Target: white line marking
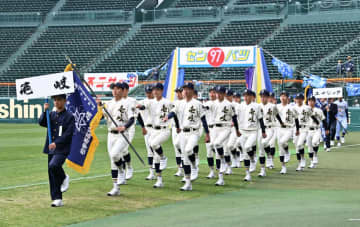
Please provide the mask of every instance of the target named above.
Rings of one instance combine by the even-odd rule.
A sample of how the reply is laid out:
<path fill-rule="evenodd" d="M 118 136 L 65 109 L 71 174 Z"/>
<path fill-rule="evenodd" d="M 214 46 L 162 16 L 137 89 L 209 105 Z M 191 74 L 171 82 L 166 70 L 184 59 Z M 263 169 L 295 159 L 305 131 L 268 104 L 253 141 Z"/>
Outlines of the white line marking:
<path fill-rule="evenodd" d="M 360 144 L 354 144 L 350 145 L 344 145 L 343 147 L 343 145 L 339 147 L 333 147 L 330 149 L 338 149 L 342 148 L 347 147 L 360 146 Z"/>
<path fill-rule="evenodd" d="M 348 219 L 348 221 L 360 221 L 360 219 L 355 219 L 352 218 Z"/>
<path fill-rule="evenodd" d="M 1 187 L 0 190 L 0 191 L 7 190 L 15 189 L 20 188 L 25 188 L 35 186 L 46 185 L 50 184 L 47 182 L 38 182 L 40 183 L 35 183 L 20 185 L 9 186 L 5 187 Z M 100 175 L 97 175 L 85 177 L 81 177 L 72 179 L 70 179 L 70 182 L 80 181 L 83 180 L 94 179 L 98 178 L 107 177 L 111 175 L 109 174 L 104 174 Z M 141 169 L 143 170 L 134 171 L 134 173 L 140 173 L 148 171 L 148 169 Z M 173 166 L 171 167 L 167 167 L 167 169 L 172 169 L 177 168 L 177 166 Z"/>

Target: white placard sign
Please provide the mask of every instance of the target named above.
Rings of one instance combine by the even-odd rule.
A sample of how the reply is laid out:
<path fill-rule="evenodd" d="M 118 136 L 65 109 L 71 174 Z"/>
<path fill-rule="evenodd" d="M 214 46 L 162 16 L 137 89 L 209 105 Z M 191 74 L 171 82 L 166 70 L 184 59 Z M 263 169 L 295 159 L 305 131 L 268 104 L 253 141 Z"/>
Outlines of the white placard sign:
<path fill-rule="evenodd" d="M 341 87 L 336 87 L 334 88 L 314 88 L 313 91 L 313 95 L 317 98 L 336 98 L 343 97 L 343 88 Z"/>
<path fill-rule="evenodd" d="M 40 76 L 21 79 L 16 79 L 16 91 L 18 100 L 33 99 L 50 97 L 56 95 L 74 93 L 74 84 L 73 71 L 69 72 L 65 72 Z"/>
<path fill-rule="evenodd" d="M 125 82 L 129 85 L 129 89 L 131 90 L 138 86 L 138 77 L 137 73 L 85 73 L 84 75 L 84 79 L 95 92 L 105 92 L 110 91 L 110 84 L 120 82 Z"/>

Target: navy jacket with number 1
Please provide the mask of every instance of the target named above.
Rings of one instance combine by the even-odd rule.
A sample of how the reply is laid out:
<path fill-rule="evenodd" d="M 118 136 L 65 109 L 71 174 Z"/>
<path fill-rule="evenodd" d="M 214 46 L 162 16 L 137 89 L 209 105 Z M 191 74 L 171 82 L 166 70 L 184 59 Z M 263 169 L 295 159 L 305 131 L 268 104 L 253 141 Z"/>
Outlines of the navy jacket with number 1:
<path fill-rule="evenodd" d="M 56 150 L 50 151 L 48 147 L 49 143 L 48 135 L 47 134 L 46 141 L 43 152 L 47 154 L 62 154 L 67 156 L 70 152 L 72 139 L 75 126 L 75 121 L 74 116 L 69 112 L 65 110 L 60 112 L 53 111 L 49 113 L 50 118 L 51 132 L 52 142 L 56 143 Z M 39 120 L 39 125 L 47 128 L 47 121 L 46 112 L 43 112 Z"/>

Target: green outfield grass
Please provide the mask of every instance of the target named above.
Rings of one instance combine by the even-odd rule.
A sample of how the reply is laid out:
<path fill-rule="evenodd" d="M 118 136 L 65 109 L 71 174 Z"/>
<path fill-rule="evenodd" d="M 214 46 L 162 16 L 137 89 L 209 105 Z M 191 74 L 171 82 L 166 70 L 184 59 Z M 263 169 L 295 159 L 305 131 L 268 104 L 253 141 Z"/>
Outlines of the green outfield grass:
<path fill-rule="evenodd" d="M 347 220 L 360 218 L 360 188 L 359 165 L 360 155 L 358 146 L 360 133 L 352 132 L 347 138 L 346 147 L 335 149 L 330 153 L 320 152 L 320 164 L 318 168 L 300 173 L 295 172 L 296 165 L 294 156 L 289 165 L 289 174 L 285 176 L 279 175 L 279 161 L 275 169 L 267 172 L 268 176 L 262 180 L 253 175 L 253 182 L 243 183 L 244 169 L 235 169 L 234 175 L 225 177 L 226 185 L 222 187 L 214 187 L 215 180 L 204 179 L 208 172 L 204 143 L 200 143 L 200 156 L 202 160 L 199 179 L 194 183 L 192 192 L 182 192 L 178 190 L 182 185 L 179 178 L 174 177 L 175 167 L 174 154 L 170 139 L 163 148 L 169 159 L 169 168 L 164 173 L 165 188 L 158 190 L 152 188 L 153 183 L 144 180 L 148 172 L 132 154 L 133 164 L 136 171 L 132 180 L 128 181 L 128 185 L 121 187 L 121 197 L 107 197 L 106 192 L 112 188 L 109 167 L 109 160 L 106 149 L 106 129 L 102 125 L 97 131 L 100 144 L 89 174 L 84 176 L 66 167 L 66 171 L 72 178 L 69 191 L 64 194 L 64 208 L 50 208 L 49 187 L 47 183 L 47 156 L 42 153 L 46 130 L 32 124 L 0 124 L 0 226 L 60 226 L 78 223 L 85 226 L 219 226 L 290 226 L 359 226 L 360 222 Z M 138 130 L 133 143 L 144 159 L 147 159 L 142 134 Z"/>

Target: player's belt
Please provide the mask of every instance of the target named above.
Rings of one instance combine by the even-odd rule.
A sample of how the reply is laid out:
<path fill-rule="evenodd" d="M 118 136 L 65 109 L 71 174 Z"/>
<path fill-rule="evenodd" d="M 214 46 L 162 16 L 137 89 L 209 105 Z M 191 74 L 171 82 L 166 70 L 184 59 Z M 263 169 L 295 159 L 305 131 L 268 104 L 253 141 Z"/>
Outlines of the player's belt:
<path fill-rule="evenodd" d="M 293 128 L 293 126 L 281 126 L 281 128 Z"/>
<path fill-rule="evenodd" d="M 199 129 L 195 128 L 185 128 L 181 131 L 186 132 L 191 132 L 196 131 Z"/>
<path fill-rule="evenodd" d="M 152 124 L 147 124 L 146 127 L 151 128 L 153 127 Z"/>
<path fill-rule="evenodd" d="M 265 128 L 271 129 L 273 127 L 271 126 L 265 126 Z"/>
<path fill-rule="evenodd" d="M 111 130 L 110 133 L 115 134 L 119 134 L 120 132 L 116 130 Z"/>
<path fill-rule="evenodd" d="M 306 126 L 304 125 L 300 125 L 299 129 L 300 128 L 306 128 Z"/>
<path fill-rule="evenodd" d="M 166 126 L 154 126 L 154 129 L 157 130 L 165 129 L 168 127 Z"/>
<path fill-rule="evenodd" d="M 316 127 L 309 127 L 309 130 L 318 130 L 320 128 Z"/>
<path fill-rule="evenodd" d="M 225 124 L 216 124 L 213 126 L 218 127 L 226 127 L 230 125 Z"/>
<path fill-rule="evenodd" d="M 210 125 L 207 127 L 212 128 L 214 127 L 214 125 Z"/>

